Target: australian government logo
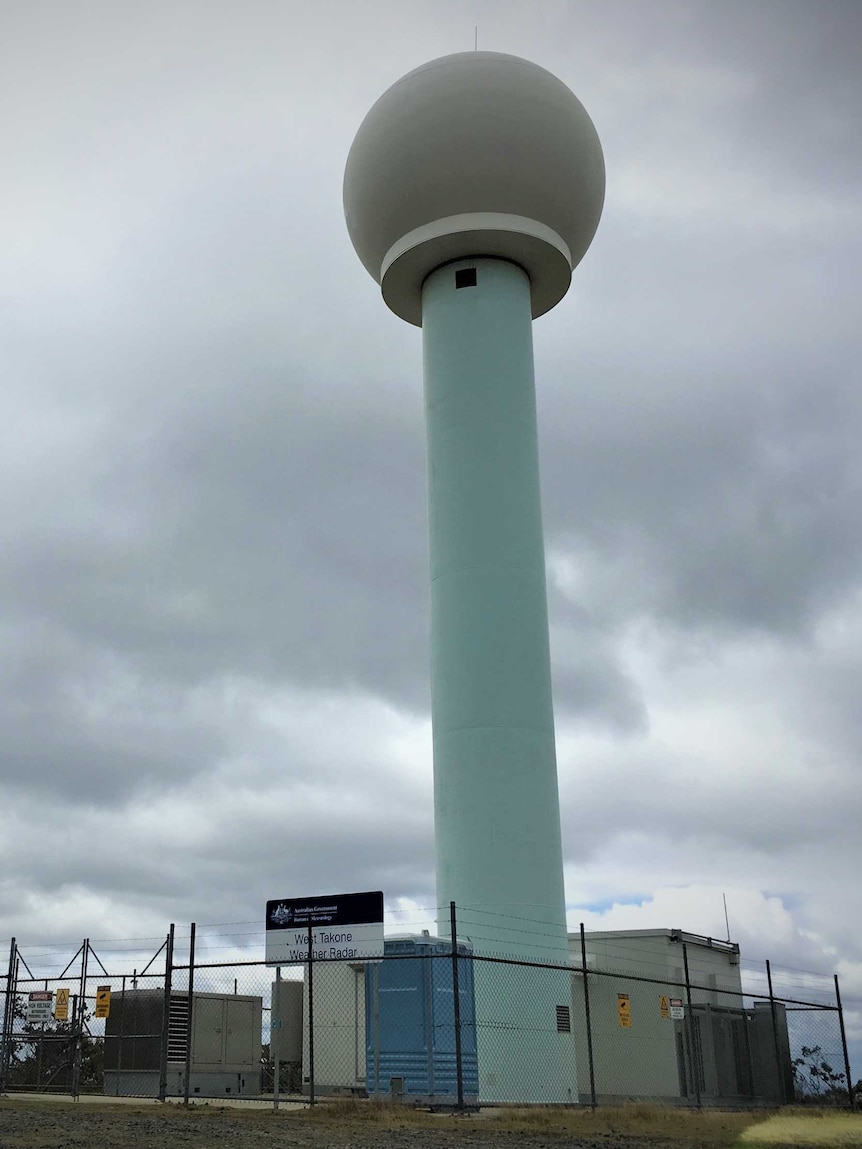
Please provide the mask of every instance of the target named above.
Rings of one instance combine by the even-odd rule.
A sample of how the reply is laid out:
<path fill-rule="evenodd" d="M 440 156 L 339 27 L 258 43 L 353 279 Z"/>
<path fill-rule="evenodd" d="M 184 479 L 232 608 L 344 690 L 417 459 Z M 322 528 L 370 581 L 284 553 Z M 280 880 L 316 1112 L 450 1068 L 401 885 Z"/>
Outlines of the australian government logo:
<path fill-rule="evenodd" d="M 268 919 L 272 924 L 281 927 L 289 927 L 293 920 L 294 916 L 293 910 L 283 902 L 279 902 L 269 914 Z"/>

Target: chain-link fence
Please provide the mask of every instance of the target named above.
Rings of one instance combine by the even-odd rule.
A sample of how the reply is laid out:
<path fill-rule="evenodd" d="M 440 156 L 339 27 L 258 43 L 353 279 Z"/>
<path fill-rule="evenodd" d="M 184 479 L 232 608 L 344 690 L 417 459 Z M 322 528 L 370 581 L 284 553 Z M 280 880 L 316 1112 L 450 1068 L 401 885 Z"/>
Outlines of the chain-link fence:
<path fill-rule="evenodd" d="M 168 939 L 138 967 L 122 975 L 109 972 L 87 939 L 54 975 L 44 974 L 45 956 L 19 948 L 13 938 L 3 996 L 3 1032 L 0 1047 L 0 1092 L 25 1091 L 71 1094 L 159 1095 L 158 1083 L 164 1034 L 162 1002 L 170 960 Z M 119 1048 L 105 1037 L 113 1018 L 126 1016 L 126 1029 Z M 121 1089 L 115 1073 L 119 1063 L 127 1071 L 126 1087 Z M 151 1088 L 150 1074 L 155 1073 L 156 1086 Z"/>
<path fill-rule="evenodd" d="M 0 1090 L 193 1100 L 217 1098 L 272 1105 L 346 1095 L 449 1108 L 499 1104 L 613 1104 L 634 1099 L 680 1105 L 737 1107 L 812 1102 L 852 1105 L 852 1079 L 838 981 L 741 965 L 737 947 L 677 931 L 573 935 L 571 963 L 565 965 L 490 957 L 462 938 L 454 949 L 449 939 L 422 933 L 387 938 L 379 958 L 357 962 L 323 960 L 272 968 L 234 944 L 227 959 L 192 927 L 180 942 L 174 932 L 120 973 L 121 954 L 100 955 L 86 939 L 69 960 L 58 954 L 30 954 L 12 941 L 6 977 L 0 976 L 3 1027 L 0 1048 Z"/>

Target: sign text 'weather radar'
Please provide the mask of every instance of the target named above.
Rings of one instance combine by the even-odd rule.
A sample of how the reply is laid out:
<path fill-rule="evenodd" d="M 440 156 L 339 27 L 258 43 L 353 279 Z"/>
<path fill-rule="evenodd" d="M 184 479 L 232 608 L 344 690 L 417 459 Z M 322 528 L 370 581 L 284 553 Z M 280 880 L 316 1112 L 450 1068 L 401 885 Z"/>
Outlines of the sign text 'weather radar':
<path fill-rule="evenodd" d="M 379 958 L 383 956 L 383 895 L 380 891 L 301 898 L 269 900 L 266 906 L 266 965 L 282 965 L 306 962 L 309 957 L 309 939 L 313 961 L 358 961 Z"/>

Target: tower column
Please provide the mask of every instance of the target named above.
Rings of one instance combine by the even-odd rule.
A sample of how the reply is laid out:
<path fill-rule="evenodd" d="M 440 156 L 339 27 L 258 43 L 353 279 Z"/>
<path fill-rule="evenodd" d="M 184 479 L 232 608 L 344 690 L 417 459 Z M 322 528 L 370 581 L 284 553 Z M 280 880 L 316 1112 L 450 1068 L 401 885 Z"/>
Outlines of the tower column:
<path fill-rule="evenodd" d="M 556 1031 L 556 1006 L 571 1004 L 570 972 L 481 961 L 483 955 L 562 964 L 568 961 L 551 685 L 532 344 L 530 277 L 515 263 L 499 259 L 480 258 L 442 265 L 425 280 L 421 296 L 427 433 L 431 588 L 431 669 L 438 916 L 440 932 L 449 933 L 448 904 L 456 902 L 459 934 L 473 943 L 479 1101 L 570 1102 L 578 1099 L 572 1038 Z"/>
<path fill-rule="evenodd" d="M 343 177 L 345 216 L 353 245 L 393 313 L 423 329 L 428 448 L 431 585 L 432 700 L 438 919 L 441 932 L 449 933 L 448 902 L 458 906 L 458 934 L 473 942 L 479 1101 L 559 1102 L 578 1100 L 565 915 L 540 501 L 531 322 L 561 302 L 598 226 L 604 197 L 604 162 L 597 132 L 582 104 L 562 81 L 531 62 L 501 53 L 475 52 L 446 56 L 417 67 L 384 92 L 359 126 Z M 492 960 L 499 955 L 517 958 L 520 964 Z"/>
<path fill-rule="evenodd" d="M 438 899 L 442 926 L 447 923 L 450 899 L 459 907 L 460 931 L 474 937 L 477 952 L 548 961 L 568 960 L 549 654 L 544 554 L 541 515 L 529 278 L 517 264 L 495 258 L 445 264 L 426 279 L 422 295 L 424 370 L 427 426 L 431 584 L 431 657 Z"/>

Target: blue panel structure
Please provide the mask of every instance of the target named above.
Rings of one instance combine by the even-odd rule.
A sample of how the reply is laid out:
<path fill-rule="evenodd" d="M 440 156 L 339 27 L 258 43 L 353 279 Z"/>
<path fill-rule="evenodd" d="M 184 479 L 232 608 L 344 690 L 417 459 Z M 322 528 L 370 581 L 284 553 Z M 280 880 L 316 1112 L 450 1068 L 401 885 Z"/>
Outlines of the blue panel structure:
<path fill-rule="evenodd" d="M 375 1095 L 403 1094 L 405 1100 L 428 1105 L 454 1105 L 458 1098 L 454 1015 L 453 966 L 449 941 L 424 937 L 388 939 L 385 944 L 386 961 L 366 967 L 366 1072 L 368 1093 Z M 472 950 L 461 942 L 458 947 L 458 972 L 461 1030 L 463 1094 L 466 1104 L 476 1104 L 478 1091 L 474 986 Z"/>

